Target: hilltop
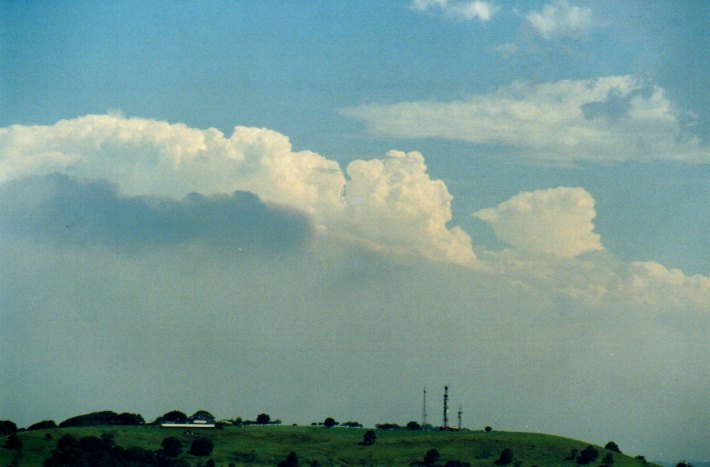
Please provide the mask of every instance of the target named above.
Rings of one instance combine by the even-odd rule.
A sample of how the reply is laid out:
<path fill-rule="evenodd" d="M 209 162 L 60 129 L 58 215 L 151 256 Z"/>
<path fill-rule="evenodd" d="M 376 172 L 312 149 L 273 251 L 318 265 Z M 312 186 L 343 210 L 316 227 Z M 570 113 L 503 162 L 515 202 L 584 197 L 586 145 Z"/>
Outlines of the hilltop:
<path fill-rule="evenodd" d="M 439 455 L 435 462 L 426 465 L 455 466 L 459 465 L 572 466 L 582 462 L 580 455 L 586 450 L 597 451 L 597 457 L 586 465 L 600 466 L 604 459 L 613 461 L 613 466 L 630 466 L 653 465 L 629 456 L 583 442 L 557 436 L 543 434 L 489 431 L 456 431 L 371 430 L 376 434 L 373 445 L 362 445 L 363 438 L 368 429 L 338 427 L 253 425 L 240 427 L 227 426 L 222 429 L 195 430 L 192 434 L 183 429 L 169 429 L 148 425 L 135 426 L 109 426 L 53 428 L 19 432 L 15 434 L 22 444 L 22 451 L 0 448 L 0 465 L 10 465 L 19 453 L 20 465 L 42 465 L 57 450 L 59 440 L 68 435 L 79 441 L 73 449 L 93 449 L 94 455 L 102 449 L 109 449 L 138 458 L 145 454 L 144 463 L 155 458 L 165 438 L 176 437 L 182 446 L 178 457 L 164 458 L 173 463 L 164 465 L 235 465 L 276 465 L 285 462 L 289 453 L 294 453 L 301 465 L 372 465 L 405 466 L 418 463 L 424 465 L 424 457 L 434 449 Z M 191 445 L 198 438 L 208 438 L 214 447 L 210 455 L 201 457 L 188 453 Z M 0 446 L 4 446 L 9 437 L 0 437 Z M 506 450 L 513 458 L 501 455 Z"/>

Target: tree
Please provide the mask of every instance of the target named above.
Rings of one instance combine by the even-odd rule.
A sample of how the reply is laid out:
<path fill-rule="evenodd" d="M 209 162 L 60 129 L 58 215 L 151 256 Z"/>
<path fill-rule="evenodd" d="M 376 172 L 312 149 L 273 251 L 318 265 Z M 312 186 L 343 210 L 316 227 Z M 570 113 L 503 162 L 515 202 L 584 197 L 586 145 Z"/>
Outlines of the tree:
<path fill-rule="evenodd" d="M 509 448 L 505 448 L 501 453 L 499 459 L 494 462 L 495 465 L 506 465 L 510 464 L 513 460 L 513 453 L 511 449 Z"/>
<path fill-rule="evenodd" d="M 214 446 L 212 441 L 208 438 L 197 438 L 192 444 L 189 453 L 195 456 L 205 457 L 210 455 L 212 453 Z"/>
<path fill-rule="evenodd" d="M 605 449 L 613 451 L 619 453 L 621 453 L 619 446 L 613 441 L 609 441 L 605 446 Z"/>
<path fill-rule="evenodd" d="M 485 432 L 489 433 L 490 432 L 492 431 L 492 427 L 488 426 L 485 427 Z"/>
<path fill-rule="evenodd" d="M 331 417 L 329 417 L 324 420 L 323 425 L 328 428 L 330 428 L 338 424 L 337 423 L 332 417 Z"/>
<path fill-rule="evenodd" d="M 421 430 L 421 428 L 422 428 L 418 422 L 414 421 L 411 421 L 407 423 L 406 428 L 408 430 L 414 430 L 412 431 Z"/>
<path fill-rule="evenodd" d="M 170 457 L 176 457 L 180 454 L 182 447 L 182 442 L 178 438 L 170 436 L 172 437 L 167 437 L 162 441 L 161 445 L 163 449 L 163 455 Z"/>
<path fill-rule="evenodd" d="M 188 419 L 191 421 L 201 420 L 210 423 L 214 423 L 215 421 L 215 417 L 209 412 L 205 410 L 199 410 Z"/>
<path fill-rule="evenodd" d="M 57 427 L 56 423 L 52 420 L 44 420 L 46 421 L 41 421 L 33 424 L 28 427 L 27 430 L 28 431 L 43 429 L 52 429 L 57 428 Z"/>
<path fill-rule="evenodd" d="M 157 419 L 156 419 L 155 423 L 157 424 L 169 422 L 176 423 L 183 423 L 188 421 L 188 418 L 186 414 L 182 412 L 177 410 L 173 410 L 166 413 Z"/>
<path fill-rule="evenodd" d="M 577 464 L 584 465 L 594 462 L 598 457 L 598 452 L 593 446 L 588 446 L 582 450 L 576 460 Z"/>
<path fill-rule="evenodd" d="M 609 453 L 607 453 L 605 457 L 602 460 L 602 464 L 601 462 L 600 467 L 611 467 L 614 463 L 614 458 L 613 454 Z"/>
<path fill-rule="evenodd" d="M 19 451 L 22 450 L 23 445 L 22 440 L 18 437 L 16 433 L 11 433 L 8 437 L 5 442 L 3 447 L 7 449 Z"/>
<path fill-rule="evenodd" d="M 111 411 L 102 411 L 73 417 L 64 421 L 59 424 L 60 427 L 84 427 L 91 426 L 114 425 L 140 425 L 144 423 L 144 420 L 142 416 L 138 414 L 123 413 L 117 414 Z"/>
<path fill-rule="evenodd" d="M 376 434 L 373 430 L 369 430 L 364 433 L 363 438 L 362 445 L 367 446 L 373 445 L 376 439 Z"/>
<path fill-rule="evenodd" d="M 438 459 L 440 458 L 440 454 L 438 450 L 436 449 L 429 449 L 424 456 L 423 461 L 424 465 L 431 465 L 435 464 Z"/>
<path fill-rule="evenodd" d="M 15 423 L 9 420 L 0 420 L 0 436 L 5 436 L 9 434 L 16 433 L 17 431 L 17 427 Z"/>
<path fill-rule="evenodd" d="M 78 441 L 75 437 L 70 434 L 65 434 L 58 440 L 57 447 L 58 451 L 69 452 L 79 449 L 79 445 Z"/>
<path fill-rule="evenodd" d="M 264 413 L 258 415 L 256 420 L 257 424 L 259 424 L 264 425 L 269 423 L 271 419 L 271 418 L 268 414 Z"/>
<path fill-rule="evenodd" d="M 298 467 L 299 465 L 299 461 L 297 456 L 295 452 L 290 452 L 287 456 L 285 460 L 280 462 L 277 467 Z"/>

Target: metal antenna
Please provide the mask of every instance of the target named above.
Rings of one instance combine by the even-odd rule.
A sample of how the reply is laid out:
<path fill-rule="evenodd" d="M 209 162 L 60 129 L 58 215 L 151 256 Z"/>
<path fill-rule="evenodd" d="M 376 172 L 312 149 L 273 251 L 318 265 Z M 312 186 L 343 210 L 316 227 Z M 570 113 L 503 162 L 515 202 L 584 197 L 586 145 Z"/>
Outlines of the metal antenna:
<path fill-rule="evenodd" d="M 458 429 L 461 430 L 462 426 L 462 406 L 459 406 L 458 415 Z"/>
<path fill-rule="evenodd" d="M 422 415 L 422 428 L 426 425 L 427 421 L 426 399 L 426 389 L 424 386 L 423 392 L 423 396 Z"/>
<path fill-rule="evenodd" d="M 445 390 L 443 402 L 443 428 L 446 429 L 448 428 L 448 385 L 445 385 Z"/>

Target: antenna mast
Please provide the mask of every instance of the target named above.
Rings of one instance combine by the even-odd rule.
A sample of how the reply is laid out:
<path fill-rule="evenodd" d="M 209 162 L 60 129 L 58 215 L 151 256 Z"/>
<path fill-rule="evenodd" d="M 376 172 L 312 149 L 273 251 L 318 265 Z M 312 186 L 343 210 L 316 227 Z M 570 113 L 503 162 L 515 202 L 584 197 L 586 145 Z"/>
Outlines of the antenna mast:
<path fill-rule="evenodd" d="M 424 386 L 423 393 L 422 416 L 422 429 L 427 422 L 426 397 L 426 389 Z"/>
<path fill-rule="evenodd" d="M 448 429 L 448 385 L 445 385 L 445 390 L 443 402 L 443 429 Z"/>
<path fill-rule="evenodd" d="M 461 430 L 462 426 L 462 406 L 459 406 L 458 415 L 458 429 Z"/>

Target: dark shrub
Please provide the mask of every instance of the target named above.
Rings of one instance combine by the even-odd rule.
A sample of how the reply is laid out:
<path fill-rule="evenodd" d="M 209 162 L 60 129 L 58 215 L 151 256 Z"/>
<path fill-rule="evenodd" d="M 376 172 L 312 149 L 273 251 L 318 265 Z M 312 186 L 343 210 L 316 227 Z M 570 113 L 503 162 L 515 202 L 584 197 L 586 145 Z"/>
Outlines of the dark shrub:
<path fill-rule="evenodd" d="M 373 445 L 376 439 L 376 434 L 373 430 L 369 430 L 364 433 L 363 438 L 362 445 L 367 446 Z"/>
<path fill-rule="evenodd" d="M 139 425 L 144 423 L 143 417 L 137 414 L 123 413 L 119 415 L 111 411 L 101 411 L 69 418 L 58 425 L 61 427 L 86 427 L 90 426 L 131 425 Z"/>
<path fill-rule="evenodd" d="M 619 453 L 621 453 L 620 449 L 616 443 L 612 441 L 610 441 L 605 445 L 605 449 L 606 449 Z"/>
<path fill-rule="evenodd" d="M 425 453 L 423 460 L 424 465 L 431 465 L 435 464 L 438 459 L 440 458 L 440 454 L 438 450 L 436 449 L 431 449 Z"/>
<path fill-rule="evenodd" d="M 16 433 L 17 431 L 17 427 L 15 423 L 11 421 L 7 420 L 0 420 L 0 436 L 5 436 L 9 434 Z"/>
<path fill-rule="evenodd" d="M 587 446 L 587 447 L 583 449 L 577 457 L 576 462 L 581 465 L 585 465 L 594 462 L 598 457 L 599 453 L 595 448 L 591 446 Z"/>
<path fill-rule="evenodd" d="M 337 423 L 332 417 L 331 417 L 329 417 L 324 420 L 323 425 L 328 428 L 330 428 L 338 424 Z"/>
<path fill-rule="evenodd" d="M 23 445 L 22 440 L 18 437 L 16 433 L 13 433 L 8 436 L 3 446 L 8 449 L 18 451 L 22 450 Z"/>
<path fill-rule="evenodd" d="M 488 426 L 485 427 L 485 432 L 487 432 L 487 433 L 492 431 L 492 427 Z"/>
<path fill-rule="evenodd" d="M 167 437 L 162 441 L 161 446 L 162 446 L 164 455 L 170 457 L 176 457 L 180 454 L 182 447 L 182 442 L 178 438 L 174 437 Z"/>
<path fill-rule="evenodd" d="M 268 414 L 264 413 L 257 415 L 256 423 L 264 425 L 269 423 L 271 419 L 271 418 Z"/>
<path fill-rule="evenodd" d="M 407 423 L 406 428 L 407 430 L 411 430 L 415 431 L 417 430 L 421 430 L 421 426 L 418 422 L 414 421 L 411 421 Z"/>
<path fill-rule="evenodd" d="M 397 430 L 401 428 L 398 424 L 394 423 L 383 423 L 381 424 L 377 424 L 374 426 L 378 429 L 385 430 Z"/>
<path fill-rule="evenodd" d="M 196 412 L 190 417 L 190 421 L 201 420 L 205 421 L 208 423 L 214 423 L 215 421 L 215 417 L 209 412 L 205 410 L 200 410 Z"/>
<path fill-rule="evenodd" d="M 280 462 L 277 467 L 298 467 L 299 465 L 299 461 L 297 456 L 295 452 L 290 452 L 287 456 L 285 460 Z"/>
<path fill-rule="evenodd" d="M 602 460 L 602 464 L 601 462 L 600 467 L 611 467 L 614 463 L 614 458 L 613 454 L 609 453 L 607 453 L 605 457 Z"/>
<path fill-rule="evenodd" d="M 188 421 L 188 418 L 186 414 L 180 411 L 176 410 L 172 410 L 157 418 L 154 423 L 156 424 L 169 423 L 184 423 Z"/>
<path fill-rule="evenodd" d="M 107 450 L 110 446 L 106 444 L 103 440 L 95 436 L 89 436 L 79 439 L 79 448 L 84 451 L 103 451 Z"/>
<path fill-rule="evenodd" d="M 513 460 L 513 453 L 511 449 L 509 448 L 505 448 L 501 453 L 499 459 L 494 462 L 495 465 L 506 465 L 510 464 Z"/>
<path fill-rule="evenodd" d="M 57 447 L 58 450 L 64 452 L 69 452 L 74 451 L 79 449 L 79 442 L 75 437 L 70 434 L 65 434 L 58 440 Z"/>
<path fill-rule="evenodd" d="M 53 439 L 53 437 L 51 433 L 46 433 L 44 437 L 45 440 L 49 440 Z"/>
<path fill-rule="evenodd" d="M 124 461 L 124 465 L 137 465 L 142 466 L 157 465 L 157 460 L 155 454 L 152 452 L 139 447 L 133 446 L 122 451 L 121 456 Z"/>
<path fill-rule="evenodd" d="M 56 423 L 52 420 L 44 420 L 46 421 L 41 421 L 33 424 L 28 427 L 27 430 L 28 431 L 43 429 L 52 429 L 57 428 L 57 427 Z"/>
<path fill-rule="evenodd" d="M 197 438 L 192 444 L 189 453 L 195 456 L 205 457 L 210 456 L 212 452 L 214 447 L 213 443 L 210 439 L 206 438 Z"/>

